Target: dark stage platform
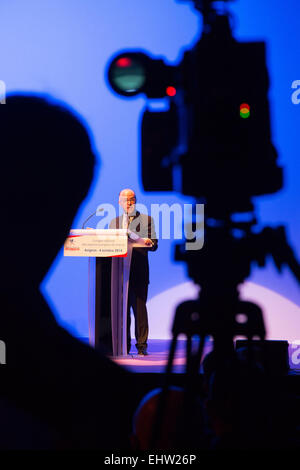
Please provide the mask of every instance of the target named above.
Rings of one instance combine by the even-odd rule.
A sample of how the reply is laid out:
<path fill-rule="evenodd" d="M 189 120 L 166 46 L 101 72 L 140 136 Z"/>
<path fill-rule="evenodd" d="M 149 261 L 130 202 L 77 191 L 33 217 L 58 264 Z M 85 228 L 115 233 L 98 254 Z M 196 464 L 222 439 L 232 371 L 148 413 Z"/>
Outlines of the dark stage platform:
<path fill-rule="evenodd" d="M 134 345 L 134 339 L 132 339 L 132 345 L 131 354 L 126 357 L 110 358 L 115 362 L 134 374 L 137 384 L 133 392 L 137 404 L 141 402 L 148 393 L 156 389 L 163 387 L 165 383 L 165 374 L 168 358 L 170 344 L 170 340 L 158 340 L 150 339 L 148 342 L 148 356 L 139 356 Z M 300 368 L 293 367 L 292 360 L 295 360 L 295 350 L 292 345 L 289 345 L 289 351 L 290 369 L 284 373 L 277 368 L 276 357 L 272 366 L 272 373 L 268 376 L 270 397 L 273 400 L 275 396 L 280 397 L 278 404 L 279 409 L 292 416 L 293 428 L 297 429 L 296 434 L 296 439 L 300 440 Z M 186 339 L 180 339 L 177 344 L 172 373 L 169 382 L 170 385 L 184 387 L 186 383 L 185 362 L 185 349 Z M 203 375 L 201 366 L 196 386 L 200 391 L 203 381 Z M 207 341 L 205 345 L 203 357 L 212 350 L 212 342 Z"/>

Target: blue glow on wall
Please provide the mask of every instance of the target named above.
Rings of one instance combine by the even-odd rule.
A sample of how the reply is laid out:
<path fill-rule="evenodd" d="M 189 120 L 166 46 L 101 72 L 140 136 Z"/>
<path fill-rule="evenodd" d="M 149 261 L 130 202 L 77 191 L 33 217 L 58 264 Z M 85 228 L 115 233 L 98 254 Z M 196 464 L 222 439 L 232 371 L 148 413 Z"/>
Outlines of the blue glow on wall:
<path fill-rule="evenodd" d="M 0 26 L 1 60 L 0 79 L 5 81 L 8 92 L 19 91 L 47 93 L 69 104 L 80 113 L 91 129 L 99 160 L 94 181 L 89 196 L 79 210 L 72 227 L 80 227 L 84 219 L 103 202 L 117 203 L 117 196 L 121 187 L 134 187 L 139 201 L 147 205 L 189 201 L 177 194 L 144 193 L 139 176 L 139 154 L 141 114 L 147 101 L 143 97 L 127 100 L 115 95 L 109 88 L 105 75 L 107 64 L 112 56 L 124 49 L 142 48 L 150 55 L 161 56 L 174 65 L 181 60 L 184 51 L 192 46 L 200 34 L 202 22 L 189 3 L 172 0 L 110 0 L 103 2 L 96 0 L 14 0 L 0 4 Z M 235 15 L 235 36 L 240 40 L 263 40 L 267 42 L 268 63 L 271 83 L 270 99 L 273 139 L 279 153 L 279 164 L 284 165 L 285 187 L 279 194 L 256 199 L 260 223 L 273 225 L 286 224 L 288 237 L 297 254 L 300 253 L 300 236 L 299 142 L 300 105 L 292 104 L 292 82 L 300 77 L 299 56 L 300 31 L 298 23 L 299 6 L 297 0 L 291 0 L 286 4 L 279 0 L 238 0 L 229 7 Z M 58 320 L 77 336 L 88 336 L 87 303 L 87 259 L 64 259 L 60 252 L 43 285 L 43 290 Z M 186 281 L 185 265 L 173 263 L 173 242 L 162 240 L 158 252 L 150 256 L 151 272 L 150 297 Z M 253 269 L 251 281 L 274 290 L 300 306 L 299 287 L 287 268 L 279 276 L 271 260 L 264 269 Z M 72 181 L 66 181 L 68 188 L 72 192 Z"/>

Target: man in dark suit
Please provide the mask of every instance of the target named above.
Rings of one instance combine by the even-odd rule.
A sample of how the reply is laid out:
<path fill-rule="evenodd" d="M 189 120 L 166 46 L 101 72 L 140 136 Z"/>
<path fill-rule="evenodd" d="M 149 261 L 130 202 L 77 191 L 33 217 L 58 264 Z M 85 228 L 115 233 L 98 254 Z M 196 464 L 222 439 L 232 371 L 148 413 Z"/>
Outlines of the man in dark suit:
<path fill-rule="evenodd" d="M 130 189 L 123 189 L 119 195 L 119 205 L 123 208 L 124 214 L 111 221 L 110 228 L 125 228 L 135 233 L 140 237 L 143 238 L 145 243 L 148 248 L 134 248 L 132 255 L 129 284 L 127 318 L 127 350 L 129 354 L 131 345 L 130 324 L 131 324 L 130 309 L 133 309 L 135 320 L 135 328 L 136 346 L 139 355 L 147 355 L 148 323 L 148 316 L 146 304 L 147 300 L 149 279 L 149 274 L 148 251 L 154 251 L 158 248 L 158 243 L 155 232 L 154 222 L 151 217 L 136 210 L 136 197 L 134 191 Z"/>

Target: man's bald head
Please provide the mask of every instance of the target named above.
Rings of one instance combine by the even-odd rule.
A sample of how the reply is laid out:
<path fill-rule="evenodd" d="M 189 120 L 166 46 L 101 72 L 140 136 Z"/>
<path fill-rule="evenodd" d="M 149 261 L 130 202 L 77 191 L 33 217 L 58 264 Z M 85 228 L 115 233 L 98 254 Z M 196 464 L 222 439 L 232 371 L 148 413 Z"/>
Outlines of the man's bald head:
<path fill-rule="evenodd" d="M 119 203 L 120 205 L 126 213 L 131 214 L 135 211 L 136 196 L 134 191 L 133 190 L 129 188 L 124 188 L 126 189 L 121 190 L 119 194 Z"/>
<path fill-rule="evenodd" d="M 121 190 L 119 194 L 119 197 L 127 197 L 125 198 L 132 197 L 136 197 L 135 194 L 135 193 L 132 189 L 128 188 L 124 188 L 126 189 Z"/>

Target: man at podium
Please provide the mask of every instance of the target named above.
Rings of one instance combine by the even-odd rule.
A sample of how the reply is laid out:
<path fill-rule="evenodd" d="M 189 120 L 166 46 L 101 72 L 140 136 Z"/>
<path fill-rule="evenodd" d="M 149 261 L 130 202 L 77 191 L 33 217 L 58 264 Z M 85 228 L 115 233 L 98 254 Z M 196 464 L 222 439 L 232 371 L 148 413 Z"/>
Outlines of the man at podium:
<path fill-rule="evenodd" d="M 134 248 L 132 256 L 130 272 L 128 296 L 127 321 L 127 353 L 129 353 L 131 345 L 130 323 L 131 325 L 130 309 L 132 308 L 135 319 L 135 329 L 136 347 L 139 355 L 147 355 L 147 344 L 149 327 L 148 326 L 148 316 L 146 304 L 147 300 L 149 279 L 149 272 L 148 251 L 155 251 L 158 247 L 153 218 L 136 210 L 136 195 L 132 189 L 123 189 L 119 195 L 119 203 L 124 212 L 121 216 L 116 218 L 111 221 L 109 228 L 116 229 L 120 229 L 125 228 L 143 238 L 145 243 L 150 248 Z"/>

